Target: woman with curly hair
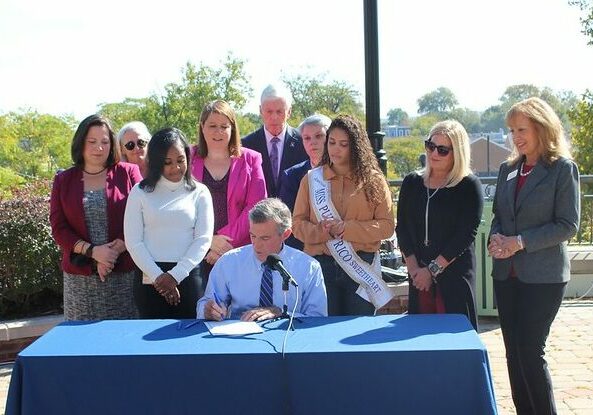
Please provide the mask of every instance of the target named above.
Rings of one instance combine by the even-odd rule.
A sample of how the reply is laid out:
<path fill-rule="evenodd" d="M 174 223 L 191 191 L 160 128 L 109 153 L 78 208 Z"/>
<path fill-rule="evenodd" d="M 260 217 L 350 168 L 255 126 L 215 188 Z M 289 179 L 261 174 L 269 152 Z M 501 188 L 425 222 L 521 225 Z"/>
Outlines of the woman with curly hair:
<path fill-rule="evenodd" d="M 327 132 L 328 137 L 320 166 L 312 170 L 302 179 L 295 204 L 293 225 L 295 237 L 304 243 L 304 251 L 318 260 L 321 264 L 327 290 L 329 315 L 369 315 L 389 301 L 393 295 L 382 280 L 378 255 L 381 240 L 390 237 L 394 231 L 394 214 L 390 191 L 372 150 L 368 136 L 359 121 L 349 115 L 341 115 L 333 120 Z"/>

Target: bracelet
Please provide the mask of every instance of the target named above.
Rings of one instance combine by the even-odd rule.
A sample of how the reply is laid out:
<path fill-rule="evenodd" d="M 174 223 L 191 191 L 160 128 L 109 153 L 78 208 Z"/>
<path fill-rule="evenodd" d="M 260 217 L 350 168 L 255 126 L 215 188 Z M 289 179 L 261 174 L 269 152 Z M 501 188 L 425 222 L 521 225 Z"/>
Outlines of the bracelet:
<path fill-rule="evenodd" d="M 523 239 L 522 241 L 522 237 L 519 233 L 519 235 L 517 235 L 517 242 L 519 246 L 519 250 L 523 250 L 524 248 Z"/>
<path fill-rule="evenodd" d="M 94 244 L 90 243 L 86 250 L 84 255 L 89 258 L 92 258 L 92 253 L 93 249 L 95 246 Z"/>

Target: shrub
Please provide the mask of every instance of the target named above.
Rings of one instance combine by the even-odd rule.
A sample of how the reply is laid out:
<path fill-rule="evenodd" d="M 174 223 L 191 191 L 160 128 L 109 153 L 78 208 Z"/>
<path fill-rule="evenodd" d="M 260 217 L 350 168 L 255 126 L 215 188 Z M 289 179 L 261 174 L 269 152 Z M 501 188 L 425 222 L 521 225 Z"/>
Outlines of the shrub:
<path fill-rule="evenodd" d="M 49 222 L 49 197 L 51 181 L 43 180 L 29 183 L 11 191 L 12 195 L 11 199 L 0 200 L 0 316 L 7 318 L 35 315 L 59 310 L 62 303 L 62 274 L 59 266 L 60 252 L 52 237 Z"/>

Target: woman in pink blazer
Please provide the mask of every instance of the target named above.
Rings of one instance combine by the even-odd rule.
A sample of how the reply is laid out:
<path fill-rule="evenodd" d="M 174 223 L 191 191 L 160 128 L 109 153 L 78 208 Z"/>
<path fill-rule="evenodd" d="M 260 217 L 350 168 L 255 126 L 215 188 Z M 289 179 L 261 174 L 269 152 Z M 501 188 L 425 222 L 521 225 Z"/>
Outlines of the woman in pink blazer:
<path fill-rule="evenodd" d="M 233 248 L 239 247 L 250 243 L 248 213 L 255 204 L 267 196 L 261 156 L 258 152 L 241 147 L 240 136 L 234 111 L 226 101 L 216 100 L 206 105 L 202 111 L 198 128 L 198 145 L 193 149 L 192 166 L 193 177 L 208 187 L 212 195 L 215 219 L 213 240 L 209 251 L 202 263 L 202 277 L 206 283 L 211 268 L 221 255 Z"/>

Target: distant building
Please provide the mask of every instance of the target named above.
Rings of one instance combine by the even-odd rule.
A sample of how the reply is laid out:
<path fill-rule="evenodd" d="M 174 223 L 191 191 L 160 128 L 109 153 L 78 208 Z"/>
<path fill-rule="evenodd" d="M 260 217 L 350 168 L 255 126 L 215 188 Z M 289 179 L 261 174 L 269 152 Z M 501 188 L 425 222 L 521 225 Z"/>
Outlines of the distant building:
<path fill-rule="evenodd" d="M 499 167 L 509 156 L 512 151 L 505 146 L 485 137 L 480 137 L 470 142 L 471 156 L 471 161 L 472 169 L 477 176 L 496 176 L 498 173 Z"/>
<path fill-rule="evenodd" d="M 469 135 L 470 141 L 474 141 L 482 137 L 489 138 L 491 142 L 497 143 L 502 145 L 508 147 L 507 136 L 502 128 L 497 132 L 490 132 L 470 133 Z"/>
<path fill-rule="evenodd" d="M 385 134 L 387 138 L 392 137 L 401 137 L 410 136 L 411 134 L 411 128 L 407 126 L 391 125 L 389 125 L 384 127 L 383 131 Z"/>

